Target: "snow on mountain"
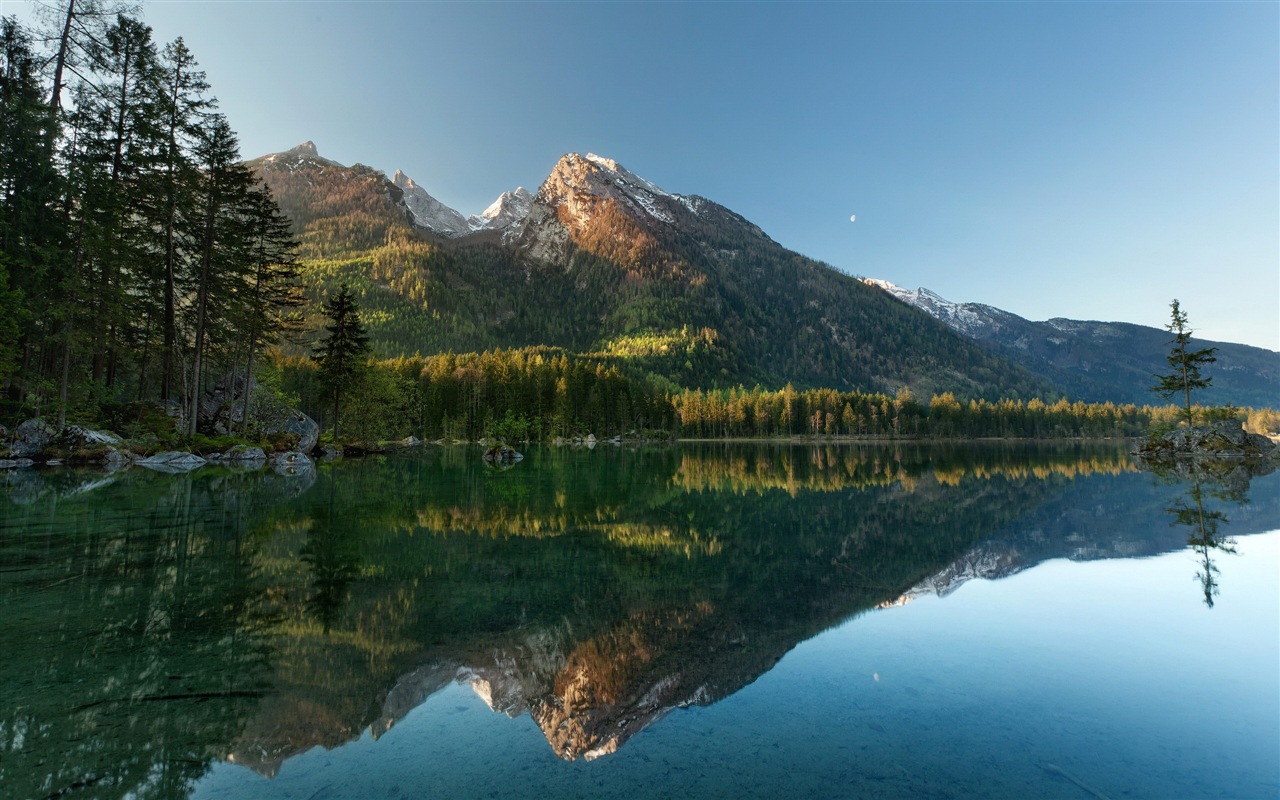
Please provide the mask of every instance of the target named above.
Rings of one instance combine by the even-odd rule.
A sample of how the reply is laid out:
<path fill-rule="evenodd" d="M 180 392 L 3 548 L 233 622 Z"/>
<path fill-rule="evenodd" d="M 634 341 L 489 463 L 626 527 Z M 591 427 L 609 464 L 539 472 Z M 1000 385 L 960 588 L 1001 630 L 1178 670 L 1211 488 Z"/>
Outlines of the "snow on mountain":
<path fill-rule="evenodd" d="M 863 283 L 882 289 L 902 301 L 929 314 L 958 332 L 972 338 L 985 338 L 998 333 L 1012 321 L 1021 319 L 1007 312 L 984 304 L 952 302 L 923 287 L 913 290 L 903 288 L 884 280 L 864 278 Z"/>
<path fill-rule="evenodd" d="M 469 217 L 466 222 L 471 232 L 491 230 L 504 231 L 504 239 L 511 235 L 518 235 L 533 203 L 533 195 L 521 186 L 512 192 L 505 192 L 480 214 Z"/>
<path fill-rule="evenodd" d="M 408 212 L 414 225 L 447 237 L 454 237 L 464 235 L 470 232 L 467 220 L 457 211 L 445 205 L 433 197 L 398 169 L 392 178 L 392 184 L 403 191 L 403 205 Z"/>
<path fill-rule="evenodd" d="M 588 221 L 592 211 L 582 201 L 586 198 L 616 200 L 625 206 L 667 224 L 675 222 L 670 207 L 678 202 L 696 214 L 696 205 L 679 196 L 669 193 L 647 180 L 629 171 L 614 160 L 590 153 L 584 156 L 572 152 L 562 157 L 539 191 L 535 201 L 555 208 L 568 204 L 572 217 Z"/>
<path fill-rule="evenodd" d="M 555 166 L 534 197 L 520 236 L 527 253 L 535 260 L 558 263 L 568 255 L 572 238 L 588 229 L 595 218 L 611 202 L 638 221 L 661 225 L 675 225 L 678 215 L 689 214 L 701 215 L 704 201 L 672 194 L 621 166 L 615 160 L 592 154 L 569 153 L 563 156 Z"/>
<path fill-rule="evenodd" d="M 1013 361 L 1058 387 L 1071 398 L 1094 402 L 1113 401 L 1139 404 L 1153 401 L 1149 388 L 1151 376 L 1166 368 L 1169 337 L 1165 330 L 1128 323 L 1053 318 L 1043 322 L 1031 321 L 1007 311 L 978 303 L 953 303 L 924 288 L 911 291 L 882 280 L 864 279 L 865 283 L 880 288 L 994 352 Z M 1280 353 L 1238 344 L 1193 339 L 1194 346 L 1218 348 L 1213 385 L 1202 394 L 1204 403 L 1244 406 L 1274 404 L 1280 366 Z"/>
<path fill-rule="evenodd" d="M 313 141 L 308 140 L 288 150 L 268 155 L 258 159 L 258 163 L 278 169 L 285 169 L 294 171 L 307 165 L 317 166 L 342 167 L 338 162 L 319 156 L 317 148 Z"/>

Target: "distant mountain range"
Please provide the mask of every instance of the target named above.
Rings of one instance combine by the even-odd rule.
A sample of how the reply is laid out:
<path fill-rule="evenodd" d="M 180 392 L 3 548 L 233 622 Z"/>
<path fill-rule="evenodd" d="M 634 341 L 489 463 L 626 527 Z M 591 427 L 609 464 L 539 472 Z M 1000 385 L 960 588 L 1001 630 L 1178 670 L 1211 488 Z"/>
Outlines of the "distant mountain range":
<path fill-rule="evenodd" d="M 270 187 L 301 238 L 307 288 L 317 315 L 321 299 L 345 281 L 357 289 L 376 350 L 382 356 L 549 345 L 617 361 L 625 370 L 692 387 L 744 385 L 819 387 L 894 392 L 907 385 L 921 398 L 947 390 L 962 396 L 1046 397 L 1152 403 L 1152 374 L 1164 368 L 1169 336 L 1161 330 L 1122 323 L 1032 322 L 989 306 L 950 303 L 924 290 L 908 292 L 881 281 L 866 282 L 784 248 L 739 214 L 702 197 L 670 193 L 611 160 L 591 154 L 562 156 L 535 195 L 522 188 L 503 193 L 484 213 L 465 218 L 398 170 L 392 177 L 360 164 L 345 166 L 320 156 L 313 142 L 298 147 L 248 162 Z M 1220 349 L 1207 402 L 1273 406 L 1280 397 L 1280 354 L 1241 345 L 1205 343 Z"/>
<path fill-rule="evenodd" d="M 502 195 L 482 214 L 468 218 L 442 204 L 402 172 L 391 177 L 360 164 L 346 167 L 322 158 L 311 142 L 249 162 L 270 187 L 301 238 L 308 292 L 315 303 L 343 281 L 356 288 L 377 351 L 381 356 L 550 345 L 615 361 L 632 373 L 649 374 L 681 386 L 786 385 L 896 392 L 904 386 L 926 399 L 932 392 L 951 391 L 964 396 L 1050 396 L 1051 385 L 855 278 L 782 247 L 746 219 L 705 198 L 669 193 L 611 160 L 594 155 L 569 154 L 560 159 L 535 195 L 520 188 Z"/>
<path fill-rule="evenodd" d="M 1155 382 L 1153 374 L 1167 372 L 1172 335 L 1162 329 L 1121 322 L 1082 321 L 1059 318 L 1036 322 L 982 303 L 953 303 L 924 288 L 908 290 L 883 280 L 865 279 L 868 284 L 879 287 L 895 297 L 941 321 L 959 333 L 1054 384 L 1071 398 L 1094 402 L 1110 401 L 1142 404 L 1154 401 L 1149 387 Z M 1214 385 L 1197 395 L 1203 403 L 1274 407 L 1280 400 L 1280 353 L 1241 344 L 1192 339 L 1195 349 L 1217 347 L 1216 362 L 1203 369 Z"/>

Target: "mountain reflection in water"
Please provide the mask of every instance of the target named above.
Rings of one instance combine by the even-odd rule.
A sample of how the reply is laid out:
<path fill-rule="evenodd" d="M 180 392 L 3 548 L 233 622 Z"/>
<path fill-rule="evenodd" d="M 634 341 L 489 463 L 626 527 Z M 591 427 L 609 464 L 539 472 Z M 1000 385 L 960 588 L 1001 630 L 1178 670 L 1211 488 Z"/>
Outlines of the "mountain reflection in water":
<path fill-rule="evenodd" d="M 229 759 L 271 776 L 285 759 L 317 745 L 334 748 L 370 730 L 376 738 L 436 691 L 466 680 L 489 707 L 515 717 L 528 712 L 558 756 L 569 760 L 607 754 L 675 708 L 714 703 L 756 680 L 798 643 L 859 613 L 929 593 L 945 595 L 967 579 L 1003 577 L 1051 558 L 1092 559 L 1141 556 L 1183 549 L 1188 538 L 1165 514 L 1186 487 L 1137 472 L 1122 450 L 1098 446 L 1026 447 L 692 445 L 651 451 L 536 449 L 513 471 L 488 471 L 474 449 L 432 449 L 334 464 L 297 476 L 204 469 L 188 475 L 8 472 L 0 479 L 0 648 L 0 784 L 16 797 L 48 797 L 90 787 L 99 796 L 181 797 L 214 760 Z M 1237 536 L 1278 526 L 1280 502 L 1273 491 L 1245 506 L 1242 494 L 1193 497 L 1213 518 Z"/>

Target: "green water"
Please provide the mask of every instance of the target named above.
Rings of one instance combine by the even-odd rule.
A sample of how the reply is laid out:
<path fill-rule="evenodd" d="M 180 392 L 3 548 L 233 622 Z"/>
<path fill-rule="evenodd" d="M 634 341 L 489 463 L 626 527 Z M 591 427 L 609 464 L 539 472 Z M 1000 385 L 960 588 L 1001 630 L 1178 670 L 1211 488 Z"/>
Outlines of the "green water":
<path fill-rule="evenodd" d="M 535 449 L 512 470 L 493 470 L 473 448 L 427 449 L 329 464 L 295 475 L 203 469 L 187 475 L 60 470 L 0 472 L 0 795 L 7 797 L 776 797 L 1276 797 L 1280 792 L 1280 578 L 1280 475 L 1161 478 L 1135 471 L 1124 451 L 1103 446 L 845 447 L 692 445 L 657 449 Z"/>

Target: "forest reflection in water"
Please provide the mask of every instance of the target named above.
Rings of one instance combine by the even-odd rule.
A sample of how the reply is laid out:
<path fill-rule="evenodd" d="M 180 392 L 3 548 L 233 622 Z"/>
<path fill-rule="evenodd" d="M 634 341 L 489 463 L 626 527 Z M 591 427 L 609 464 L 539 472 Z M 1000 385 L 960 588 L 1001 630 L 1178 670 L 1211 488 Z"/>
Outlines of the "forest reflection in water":
<path fill-rule="evenodd" d="M 859 613 L 929 593 L 946 595 L 967 579 L 1004 577 L 1051 558 L 1091 559 L 1148 555 L 1185 548 L 1188 534 L 1168 521 L 1195 520 L 1207 577 L 1217 574 L 1207 552 L 1234 536 L 1277 527 L 1280 511 L 1274 488 L 1244 506 L 1249 477 L 1232 477 L 1237 492 L 1211 492 L 1176 476 L 1164 482 L 1137 471 L 1124 451 L 1110 447 L 689 445 L 655 450 L 533 450 L 516 470 L 488 470 L 473 449 L 424 449 L 381 458 L 327 464 L 296 475 L 204 469 L 186 476 L 16 471 L 0 476 L 0 647 L 8 654 L 0 671 L 0 784 L 17 797 L 54 797 L 73 789 L 99 796 L 182 797 L 214 760 L 231 760 L 272 775 L 284 760 L 317 745 L 334 748 L 368 730 L 378 737 L 431 694 L 458 680 L 466 680 L 493 710 L 532 717 L 560 759 L 592 758 L 612 752 L 672 709 L 714 703 L 756 680 L 798 643 Z M 1207 601 L 1219 590 L 1211 576 L 1202 582 Z"/>

